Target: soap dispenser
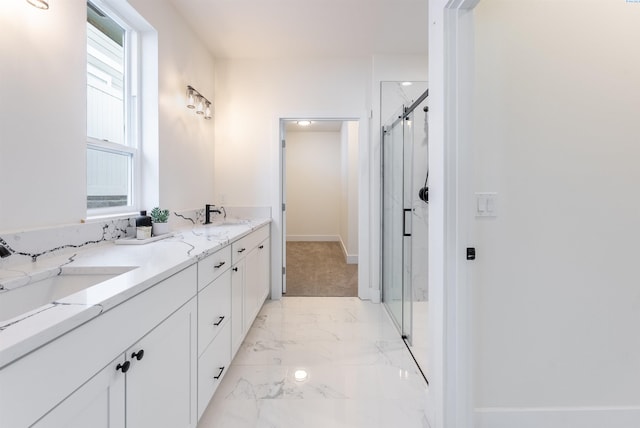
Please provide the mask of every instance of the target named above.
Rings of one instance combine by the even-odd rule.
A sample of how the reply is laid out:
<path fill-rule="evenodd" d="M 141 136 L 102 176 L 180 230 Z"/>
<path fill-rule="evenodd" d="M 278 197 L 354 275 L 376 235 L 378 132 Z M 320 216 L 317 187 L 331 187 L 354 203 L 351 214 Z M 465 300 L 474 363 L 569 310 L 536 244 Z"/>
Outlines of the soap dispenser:
<path fill-rule="evenodd" d="M 147 239 L 151 237 L 152 227 L 152 218 L 149 216 L 147 216 L 147 212 L 143 210 L 144 211 L 140 211 L 140 216 L 136 217 L 135 221 L 136 225 L 136 239 Z"/>
<path fill-rule="evenodd" d="M 147 215 L 147 211 L 146 210 L 142 210 L 141 212 L 140 210 L 140 216 L 136 217 L 135 221 L 136 223 L 136 227 L 147 226 L 152 226 L 152 219 L 151 217 Z"/>

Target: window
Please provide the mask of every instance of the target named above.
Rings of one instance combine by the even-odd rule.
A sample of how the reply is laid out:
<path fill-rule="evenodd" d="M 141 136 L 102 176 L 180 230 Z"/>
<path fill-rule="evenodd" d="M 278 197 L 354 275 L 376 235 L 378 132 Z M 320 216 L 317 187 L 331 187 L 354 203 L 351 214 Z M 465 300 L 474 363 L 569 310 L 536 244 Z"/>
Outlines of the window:
<path fill-rule="evenodd" d="M 96 215 L 123 212 L 130 212 L 136 210 L 136 187 L 139 175 L 138 160 L 137 112 L 135 90 L 137 86 L 136 75 L 135 45 L 136 33 L 117 16 L 99 3 L 87 2 L 87 207 L 89 215 Z"/>

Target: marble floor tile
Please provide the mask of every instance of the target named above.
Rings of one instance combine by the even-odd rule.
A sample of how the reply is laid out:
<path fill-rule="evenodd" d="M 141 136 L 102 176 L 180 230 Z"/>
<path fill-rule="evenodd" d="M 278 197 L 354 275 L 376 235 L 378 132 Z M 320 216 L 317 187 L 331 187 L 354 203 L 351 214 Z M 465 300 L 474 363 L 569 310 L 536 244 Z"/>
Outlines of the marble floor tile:
<path fill-rule="evenodd" d="M 342 427 L 346 428 L 373 427 L 386 428 L 394 426 L 428 428 L 427 415 L 427 386 L 398 333 L 381 305 L 362 301 L 357 298 L 334 298 L 286 297 L 279 301 L 268 301 L 262 309 L 198 425 L 199 428 L 241 428 L 245 427 L 286 428 Z M 301 378 L 299 370 L 304 370 L 307 377 Z"/>
<path fill-rule="evenodd" d="M 411 350 L 417 362 L 420 366 L 427 376 L 428 358 L 428 317 L 429 301 L 422 301 L 420 302 L 413 302 L 413 316 Z"/>

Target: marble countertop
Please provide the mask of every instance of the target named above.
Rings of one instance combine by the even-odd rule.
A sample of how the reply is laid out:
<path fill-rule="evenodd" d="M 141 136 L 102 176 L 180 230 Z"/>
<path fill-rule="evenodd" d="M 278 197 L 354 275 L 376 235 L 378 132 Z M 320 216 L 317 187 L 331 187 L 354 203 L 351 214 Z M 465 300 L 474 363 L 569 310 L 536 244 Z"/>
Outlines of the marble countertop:
<path fill-rule="evenodd" d="M 0 322 L 0 368 L 123 302 L 176 273 L 194 264 L 228 244 L 269 223 L 271 219 L 261 218 L 248 220 L 238 220 L 208 225 L 198 225 L 173 231 L 173 236 L 143 245 L 116 245 L 113 241 L 105 242 L 90 248 L 82 249 L 19 266 L 0 270 L 0 295 L 21 287 L 28 287 L 31 283 L 48 277 L 60 275 L 63 270 L 90 269 L 95 273 L 112 274 L 131 269 L 110 279 L 11 319 Z"/>

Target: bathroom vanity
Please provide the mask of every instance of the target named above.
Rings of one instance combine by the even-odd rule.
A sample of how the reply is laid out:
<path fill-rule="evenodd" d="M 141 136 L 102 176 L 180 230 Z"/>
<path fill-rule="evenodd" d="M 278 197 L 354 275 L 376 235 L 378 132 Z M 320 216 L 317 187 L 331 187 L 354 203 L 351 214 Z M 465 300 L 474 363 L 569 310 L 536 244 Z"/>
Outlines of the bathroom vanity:
<path fill-rule="evenodd" d="M 270 291 L 270 219 L 195 227 L 176 232 L 174 237 L 140 246 L 101 245 L 48 264 L 62 263 L 56 276 L 102 267 L 105 271 L 128 266 L 98 283 L 3 322 L 0 331 L 0 426 L 9 428 L 28 427 L 195 427 L 226 372 L 246 333 Z M 34 269 L 33 282 L 18 288 L 35 286 L 37 282 Z"/>

